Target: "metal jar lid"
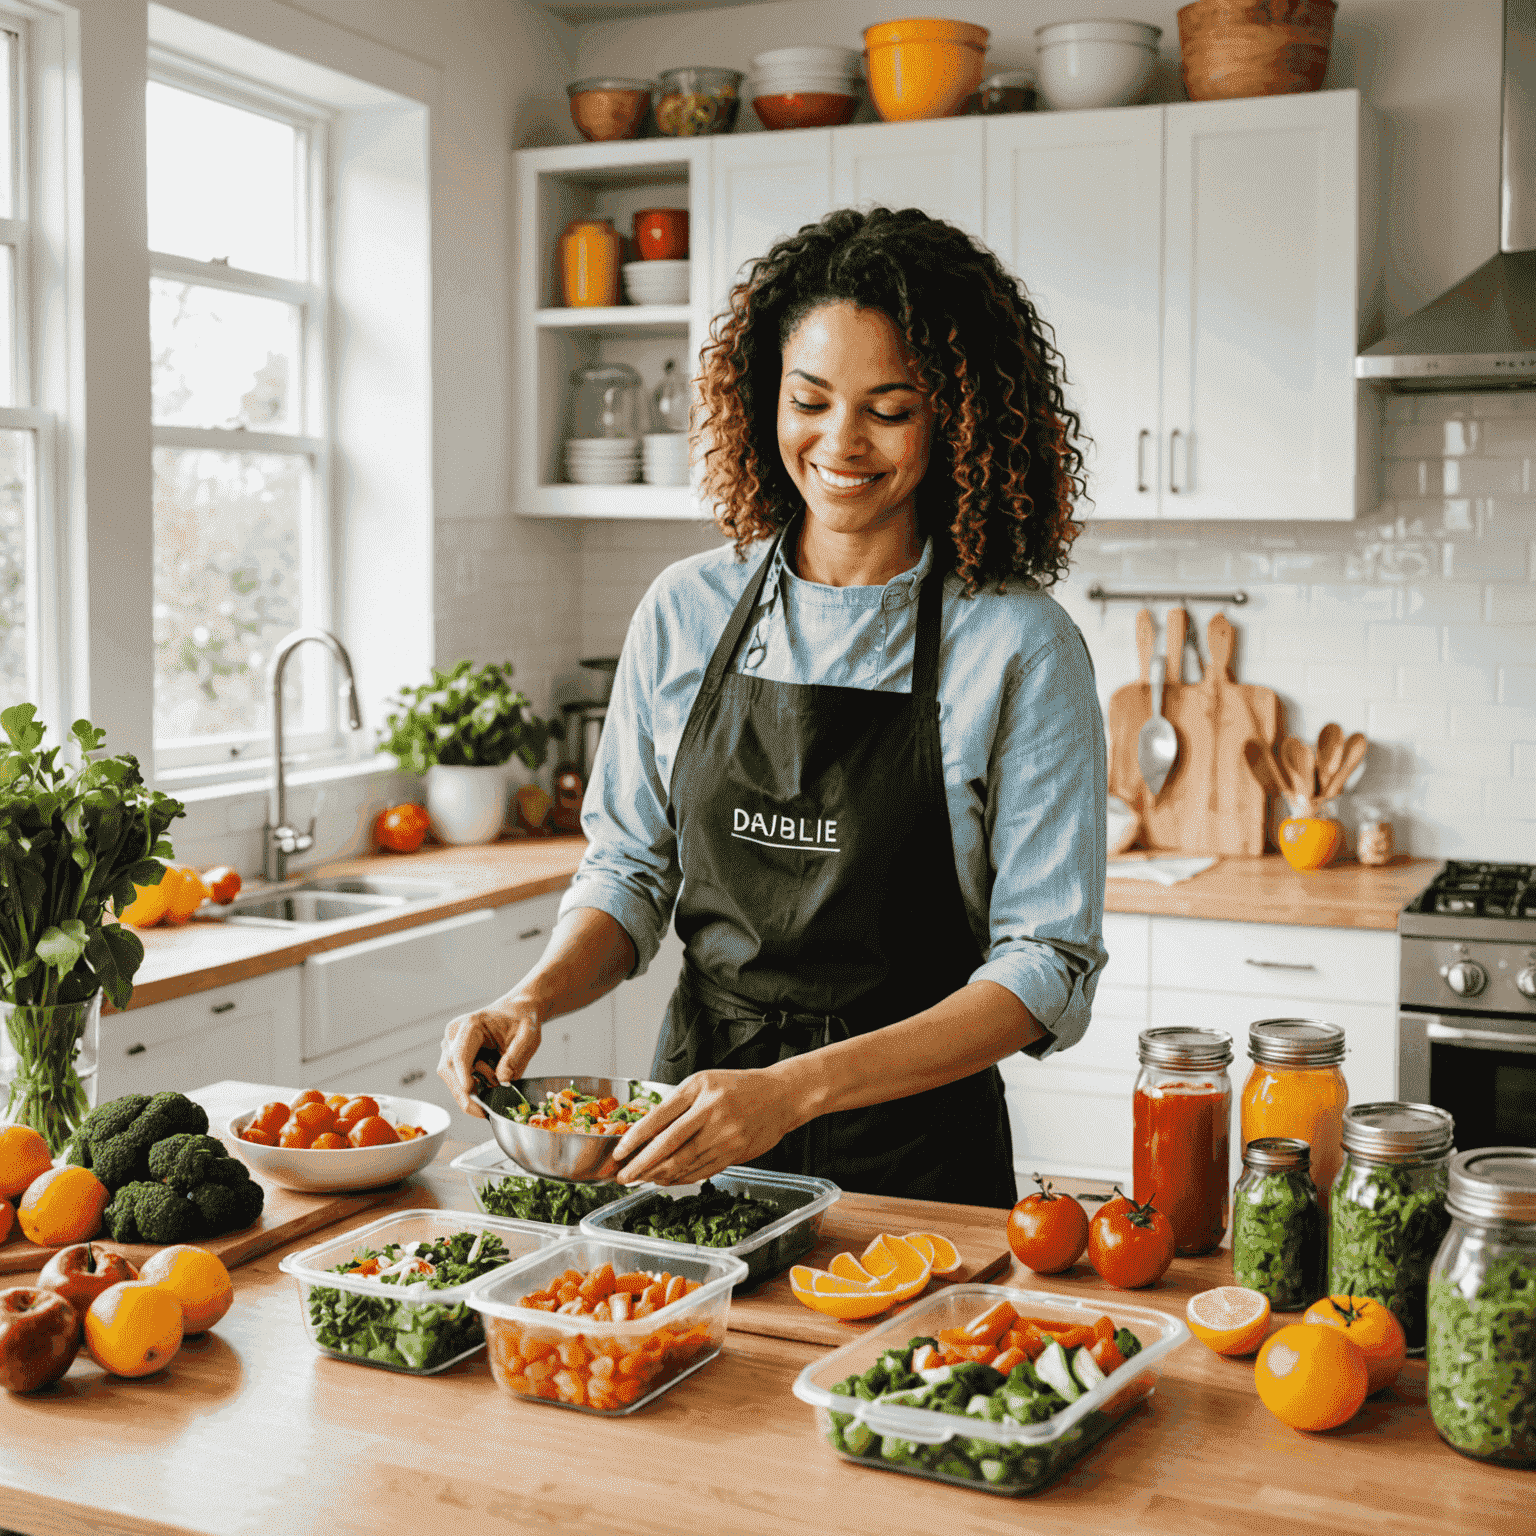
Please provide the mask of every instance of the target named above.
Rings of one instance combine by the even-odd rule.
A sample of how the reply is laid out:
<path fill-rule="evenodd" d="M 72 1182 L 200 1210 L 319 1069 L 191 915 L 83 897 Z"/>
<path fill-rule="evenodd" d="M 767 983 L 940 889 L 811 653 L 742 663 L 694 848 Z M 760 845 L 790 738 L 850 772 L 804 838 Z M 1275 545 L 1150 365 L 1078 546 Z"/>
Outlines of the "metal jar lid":
<path fill-rule="evenodd" d="M 1147 1065 L 1176 1069 L 1195 1070 L 1225 1067 L 1233 1058 L 1231 1037 L 1224 1032 L 1193 1027 L 1165 1027 L 1142 1030 L 1138 1038 L 1138 1053 L 1140 1062 Z"/>
<path fill-rule="evenodd" d="M 1248 1141 L 1243 1152 L 1244 1166 L 1256 1172 L 1295 1172 L 1310 1173 L 1310 1144 L 1304 1140 L 1286 1137 L 1262 1137 Z"/>
<path fill-rule="evenodd" d="M 1433 1105 L 1390 1101 L 1351 1106 L 1343 1112 L 1342 1139 L 1345 1151 L 1372 1161 L 1391 1163 L 1429 1160 L 1449 1152 L 1454 1138 L 1454 1119 L 1448 1112 Z"/>
<path fill-rule="evenodd" d="M 1332 1023 L 1295 1018 L 1279 1018 L 1258 1021 L 1250 1025 L 1248 1053 L 1252 1060 L 1263 1065 L 1308 1068 L 1328 1066 L 1341 1062 L 1345 1055 L 1345 1034 L 1342 1028 Z"/>
<path fill-rule="evenodd" d="M 1536 1148 L 1504 1146 L 1478 1148 L 1456 1154 L 1449 1164 L 1447 1206 L 1451 1215 L 1475 1222 L 1498 1221 L 1536 1223 Z"/>

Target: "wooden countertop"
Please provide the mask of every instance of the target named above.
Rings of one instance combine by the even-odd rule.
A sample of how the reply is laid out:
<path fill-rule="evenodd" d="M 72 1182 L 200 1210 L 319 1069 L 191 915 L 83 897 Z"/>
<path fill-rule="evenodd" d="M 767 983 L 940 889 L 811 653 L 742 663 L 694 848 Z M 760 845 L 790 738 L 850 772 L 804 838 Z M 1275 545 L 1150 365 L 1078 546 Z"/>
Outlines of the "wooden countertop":
<path fill-rule="evenodd" d="M 1178 1533 L 1259 1536 L 1480 1536 L 1529 1528 L 1530 1475 L 1462 1459 L 1437 1439 L 1424 1404 L 1424 1366 L 1410 1362 L 1397 1384 L 1336 1432 L 1308 1436 L 1277 1423 L 1256 1399 L 1251 1362 L 1220 1359 L 1193 1340 L 1170 1356 L 1150 1402 L 1041 1493 L 1011 1500 L 842 1462 L 820 1440 L 811 1410 L 790 1394 L 795 1375 L 820 1352 L 808 1345 L 732 1332 L 719 1358 L 637 1415 L 610 1421 L 514 1399 L 493 1384 L 483 1353 L 439 1376 L 414 1379 L 320 1356 L 308 1341 L 293 1281 L 277 1272 L 278 1251 L 234 1270 L 235 1307 L 212 1333 L 190 1343 L 163 1374 L 135 1381 L 113 1379 L 80 1360 L 55 1389 L 5 1400 L 0 1525 L 42 1536 L 282 1533 L 298 1527 L 337 1536 L 416 1530 L 451 1536 L 534 1529 L 579 1536 L 614 1528 L 637 1536 L 942 1533 Z M 1094 1293 L 1112 1316 L 1117 1297 L 1180 1315 L 1191 1293 L 1231 1279 L 1225 1254 L 1180 1261 L 1152 1291 L 1112 1292 L 1082 1265 L 1064 1278 L 1019 1273 L 1011 1283 L 1064 1294 Z M 436 1163 L 392 1198 L 392 1207 L 472 1208 L 467 1186 L 446 1164 L 462 1148 L 446 1147 Z"/>
<path fill-rule="evenodd" d="M 1400 909 L 1430 883 L 1441 861 L 1400 857 L 1387 866 L 1369 867 L 1346 861 L 1309 874 L 1293 871 L 1278 853 L 1256 858 L 1227 858 L 1188 880 L 1167 888 L 1149 880 L 1117 879 L 1114 861 L 1109 865 L 1106 911 L 1179 917 L 1395 931 Z"/>

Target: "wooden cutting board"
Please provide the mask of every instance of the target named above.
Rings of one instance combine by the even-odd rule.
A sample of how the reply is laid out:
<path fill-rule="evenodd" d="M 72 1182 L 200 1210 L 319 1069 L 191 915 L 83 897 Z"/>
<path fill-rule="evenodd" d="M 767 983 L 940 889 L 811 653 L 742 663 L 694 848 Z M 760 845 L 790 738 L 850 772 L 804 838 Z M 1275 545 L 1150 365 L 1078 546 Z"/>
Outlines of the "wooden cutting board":
<path fill-rule="evenodd" d="M 1136 759 L 1137 735 L 1151 712 L 1149 671 L 1156 629 L 1148 609 L 1136 618 L 1140 681 L 1117 690 L 1110 700 L 1108 722 L 1111 741 L 1109 789 L 1142 816 L 1140 843 L 1150 849 L 1225 856 L 1260 856 L 1265 848 L 1266 795 L 1243 760 L 1243 743 L 1254 738 L 1273 748 L 1283 733 L 1283 710 L 1273 689 L 1234 681 L 1232 663 L 1237 634 L 1225 616 L 1217 613 L 1206 630 L 1209 659 L 1202 681 L 1191 684 L 1170 681 L 1165 688 L 1162 713 L 1174 724 L 1179 754 L 1160 793 L 1154 798 L 1141 778 Z M 1183 629 L 1170 626 L 1168 670 L 1171 679 L 1179 676 Z"/>
<path fill-rule="evenodd" d="M 933 1279 L 924 1295 L 945 1284 L 984 1280 L 1004 1269 L 1011 1259 L 1006 1236 L 1007 1212 L 991 1208 L 933 1203 L 845 1192 L 826 1213 L 817 1246 L 798 1263 L 823 1269 L 836 1253 L 849 1250 L 857 1257 L 880 1232 L 901 1235 L 914 1231 L 932 1231 L 950 1238 L 962 1258 L 961 1269 L 951 1276 Z M 859 1322 L 842 1321 L 814 1312 L 793 1297 L 787 1271 L 748 1291 L 737 1291 L 732 1300 L 728 1321 L 730 1330 L 835 1347 L 888 1320 L 894 1313 Z"/>

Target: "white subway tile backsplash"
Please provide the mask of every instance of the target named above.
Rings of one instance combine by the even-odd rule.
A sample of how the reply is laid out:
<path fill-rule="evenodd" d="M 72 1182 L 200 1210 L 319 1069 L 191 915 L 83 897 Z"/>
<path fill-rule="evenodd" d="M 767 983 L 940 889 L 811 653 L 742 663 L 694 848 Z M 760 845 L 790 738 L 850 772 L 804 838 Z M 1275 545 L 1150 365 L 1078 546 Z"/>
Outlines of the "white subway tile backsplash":
<path fill-rule="evenodd" d="M 1460 703 L 1452 706 L 1450 726 L 1451 735 L 1458 740 L 1478 739 L 1493 741 L 1536 741 L 1536 709 L 1517 705 Z"/>
<path fill-rule="evenodd" d="M 1366 709 L 1366 733 L 1372 742 L 1391 741 L 1418 744 L 1446 734 L 1449 720 L 1449 700 L 1415 696 L 1411 702 L 1372 701 Z"/>
<path fill-rule="evenodd" d="M 1436 772 L 1444 774 L 1474 774 L 1486 779 L 1504 779 L 1510 777 L 1513 758 L 1513 745 L 1508 739 L 1489 739 L 1450 735 L 1429 736 L 1426 732 L 1411 740 L 1415 772 Z"/>
<path fill-rule="evenodd" d="M 1443 665 L 1406 665 L 1398 668 L 1397 697 L 1409 701 L 1421 701 L 1429 699 L 1475 703 L 1492 703 L 1496 701 L 1496 672 L 1491 668 L 1466 665 Z"/>
<path fill-rule="evenodd" d="M 1305 685 L 1309 698 L 1315 694 L 1332 694 L 1343 698 L 1390 699 L 1394 694 L 1396 686 L 1396 669 L 1386 664 L 1352 664 L 1341 661 L 1313 662 L 1306 668 Z"/>
<path fill-rule="evenodd" d="M 1372 662 L 1383 662 L 1432 665 L 1439 660 L 1441 640 L 1439 628 L 1429 625 L 1403 624 L 1372 624 L 1367 630 L 1366 659 Z"/>
<path fill-rule="evenodd" d="M 1536 822 L 1536 785 L 1528 780 L 1489 780 L 1485 787 L 1484 812 L 1489 816 Z"/>
<path fill-rule="evenodd" d="M 1482 423 L 1482 453 L 1487 456 L 1510 459 L 1523 458 L 1536 453 L 1536 419 L 1528 415 L 1520 417 L 1493 418 Z"/>
<path fill-rule="evenodd" d="M 1328 623 L 1365 623 L 1386 621 L 1395 617 L 1397 605 L 1397 590 L 1388 586 L 1324 585 L 1312 587 L 1310 609 L 1313 619 Z"/>
<path fill-rule="evenodd" d="M 1266 624 L 1250 646 L 1250 653 L 1266 661 L 1292 661 L 1309 662 L 1322 655 L 1339 662 L 1365 662 L 1367 646 L 1367 627 L 1364 623 L 1298 624 Z"/>
<path fill-rule="evenodd" d="M 1536 654 L 1536 585 L 1528 581 L 1517 585 L 1491 585 L 1488 590 L 1486 616 L 1489 624 L 1525 627 L 1529 632 L 1525 639 L 1526 655 Z"/>
<path fill-rule="evenodd" d="M 1498 703 L 1536 708 L 1536 657 L 1532 657 L 1531 664 L 1524 665 L 1516 664 L 1503 665 L 1499 670 Z"/>
<path fill-rule="evenodd" d="M 1531 653 L 1519 647 L 1514 641 L 1521 633 L 1521 626 L 1509 627 L 1487 625 L 1448 624 L 1445 629 L 1445 661 L 1452 663 L 1462 663 L 1490 671 L 1505 663 L 1522 661 Z"/>
<path fill-rule="evenodd" d="M 1394 459 L 1406 459 L 1462 456 L 1477 452 L 1482 423 L 1475 421 L 1447 420 L 1433 420 L 1420 422 L 1389 423 L 1383 435 L 1383 453 Z"/>
<path fill-rule="evenodd" d="M 1407 586 L 1399 593 L 1398 616 L 1404 619 L 1445 624 L 1465 623 L 1474 624 L 1483 621 L 1484 589 L 1481 583 L 1425 580 Z"/>
<path fill-rule="evenodd" d="M 1528 780 L 1536 780 L 1536 743 L 1517 742 L 1512 746 L 1512 776 L 1517 779 Z"/>

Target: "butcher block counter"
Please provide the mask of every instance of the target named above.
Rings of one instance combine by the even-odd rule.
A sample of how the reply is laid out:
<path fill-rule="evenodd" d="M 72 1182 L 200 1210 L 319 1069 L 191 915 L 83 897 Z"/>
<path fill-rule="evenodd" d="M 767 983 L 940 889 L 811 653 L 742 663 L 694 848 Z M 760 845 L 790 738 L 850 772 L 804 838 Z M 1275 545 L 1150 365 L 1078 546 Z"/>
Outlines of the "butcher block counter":
<path fill-rule="evenodd" d="M 212 1333 L 189 1342 L 164 1373 L 134 1381 L 110 1379 L 84 1359 L 53 1389 L 0 1402 L 0 1525 L 33 1536 L 190 1532 L 381 1536 L 385 1531 L 477 1536 L 490 1532 L 732 1536 L 924 1533 L 1178 1533 L 1182 1536 L 1336 1536 L 1341 1530 L 1393 1536 L 1480 1536 L 1529 1529 L 1533 1475 L 1463 1460 L 1438 1441 L 1424 1404 L 1424 1367 L 1417 1362 L 1341 1430 L 1309 1436 L 1280 1425 L 1256 1400 L 1251 1361 L 1220 1359 L 1192 1340 L 1168 1358 L 1152 1399 L 1054 1483 L 1021 1499 L 956 1488 L 840 1461 L 819 1438 L 812 1411 L 791 1395 L 794 1376 L 822 1351 L 807 1344 L 732 1330 L 721 1355 L 642 1411 L 612 1421 L 512 1398 L 493 1383 L 483 1352 L 437 1377 L 414 1378 L 320 1356 L 311 1346 L 301 1319 L 296 1286 L 276 1266 L 286 1249 L 272 1252 L 234 1270 L 235 1305 Z M 1019 1268 L 1007 1283 L 1097 1299 L 1113 1317 L 1117 1300 L 1181 1315 L 1191 1293 L 1231 1279 L 1226 1254 L 1178 1261 L 1160 1286 L 1134 1294 L 1109 1290 L 1082 1264 L 1065 1277 L 1036 1277 Z M 467 1187 L 446 1165 L 462 1147 L 448 1145 L 434 1165 L 342 1231 L 395 1207 L 473 1208 Z M 944 1207 L 932 1207 L 924 1224 L 942 1231 Z"/>

